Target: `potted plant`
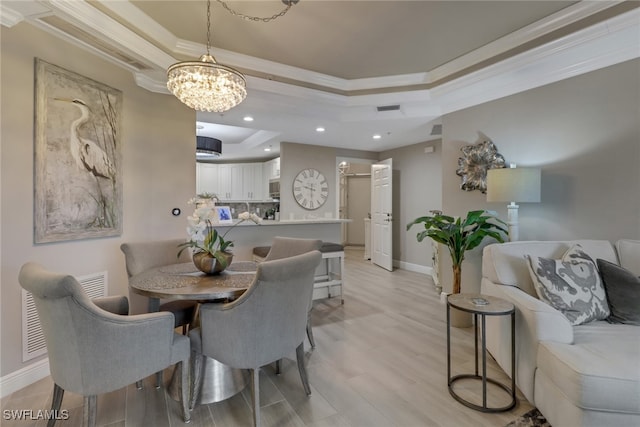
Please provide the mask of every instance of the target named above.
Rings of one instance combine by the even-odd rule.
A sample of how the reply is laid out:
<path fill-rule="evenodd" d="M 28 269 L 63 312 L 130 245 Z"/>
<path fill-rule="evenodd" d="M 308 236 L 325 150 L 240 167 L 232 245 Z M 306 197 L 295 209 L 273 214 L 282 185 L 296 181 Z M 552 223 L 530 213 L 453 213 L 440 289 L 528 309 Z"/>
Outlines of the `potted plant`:
<path fill-rule="evenodd" d="M 426 236 L 444 245 L 448 248 L 453 263 L 453 283 L 452 294 L 460 293 L 461 287 L 461 267 L 466 251 L 476 248 L 487 236 L 503 243 L 502 233 L 508 235 L 505 222 L 483 210 L 469 211 L 465 218 L 448 216 L 439 211 L 430 211 L 432 215 L 420 217 L 407 225 L 407 231 L 414 225 L 422 223 L 426 229 L 417 233 L 417 242 L 422 242 Z"/>
<path fill-rule="evenodd" d="M 245 221 L 250 220 L 257 224 L 261 223 L 261 218 L 254 213 L 244 212 L 238 215 L 238 221 L 222 235 L 213 227 L 217 219 L 215 201 L 215 197 L 204 197 L 199 196 L 187 202 L 196 206 L 193 214 L 187 218 L 188 224 L 187 231 L 191 240 L 179 245 L 178 257 L 187 248 L 193 248 L 193 262 L 198 269 L 208 274 L 215 274 L 221 272 L 231 263 L 234 254 L 229 250 L 233 245 L 233 241 L 224 239 L 230 230 Z"/>

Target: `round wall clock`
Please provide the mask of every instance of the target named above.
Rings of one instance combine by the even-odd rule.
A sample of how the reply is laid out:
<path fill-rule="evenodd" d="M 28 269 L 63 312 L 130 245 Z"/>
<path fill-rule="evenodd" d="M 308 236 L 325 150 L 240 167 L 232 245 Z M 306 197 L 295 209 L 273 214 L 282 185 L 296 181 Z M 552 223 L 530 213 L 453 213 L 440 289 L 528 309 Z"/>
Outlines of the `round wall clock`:
<path fill-rule="evenodd" d="M 324 175 L 316 169 L 308 168 L 298 173 L 293 182 L 293 195 L 297 203 L 302 207 L 309 210 L 315 210 L 322 206 L 327 200 L 329 193 L 329 188 L 328 183 Z"/>

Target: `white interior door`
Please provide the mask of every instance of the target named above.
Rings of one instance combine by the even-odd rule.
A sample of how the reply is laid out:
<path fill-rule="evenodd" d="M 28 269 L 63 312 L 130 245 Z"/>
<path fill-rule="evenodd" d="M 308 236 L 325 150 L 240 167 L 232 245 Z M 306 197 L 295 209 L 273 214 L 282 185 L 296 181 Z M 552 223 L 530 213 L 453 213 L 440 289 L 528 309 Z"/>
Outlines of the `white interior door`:
<path fill-rule="evenodd" d="M 371 170 L 371 183 L 372 188 L 371 195 L 372 233 L 372 262 L 390 271 L 393 271 L 392 242 L 393 237 L 392 228 L 392 159 L 387 159 L 372 165 Z"/>

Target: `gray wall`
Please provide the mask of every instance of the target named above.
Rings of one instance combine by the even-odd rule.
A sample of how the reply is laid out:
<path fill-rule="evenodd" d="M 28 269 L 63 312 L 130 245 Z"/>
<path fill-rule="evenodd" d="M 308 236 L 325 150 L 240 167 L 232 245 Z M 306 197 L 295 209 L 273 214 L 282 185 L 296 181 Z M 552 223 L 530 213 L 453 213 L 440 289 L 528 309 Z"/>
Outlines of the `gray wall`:
<path fill-rule="evenodd" d="M 506 160 L 522 166 L 534 166 L 542 168 L 542 202 L 538 204 L 520 204 L 520 240 L 603 239 L 613 241 L 622 238 L 640 239 L 640 60 L 634 60 L 443 116 L 443 210 L 450 215 L 462 215 L 472 209 L 493 209 L 506 219 L 506 203 L 486 203 L 484 194 L 478 191 L 466 192 L 459 189 L 460 179 L 455 173 L 461 146 L 476 142 L 477 130 L 490 137 Z M 481 273 L 480 258 L 482 252 L 478 249 L 467 255 L 463 265 L 463 291 L 478 291 Z M 441 270 L 443 286 L 450 283 L 451 272 L 449 263 Z M 441 259 L 450 261 L 445 253 Z"/>
<path fill-rule="evenodd" d="M 313 217 L 323 218 L 327 215 L 331 218 L 336 218 L 337 205 L 336 162 L 336 148 L 292 143 L 287 143 L 280 144 L 281 172 L 280 176 L 281 192 L 281 220 L 288 220 L 292 214 L 296 220 Z M 329 197 L 323 206 L 316 210 L 307 210 L 298 205 L 293 196 L 292 189 L 292 183 L 298 173 L 306 168 L 314 168 L 324 174 L 329 184 Z"/>
<path fill-rule="evenodd" d="M 22 22 L 12 28 L 1 27 L 1 35 L 1 199 L 1 333 L 0 375 L 4 376 L 23 367 L 21 352 L 21 293 L 17 278 L 20 267 L 27 261 L 36 261 L 53 270 L 80 276 L 107 270 L 109 294 L 128 294 L 124 258 L 118 246 L 125 241 L 167 238 L 186 236 L 186 214 L 191 207 L 185 203 L 195 192 L 195 113 L 171 96 L 154 94 L 135 86 L 132 74 Z M 34 192 L 34 56 L 121 90 L 123 94 L 122 153 L 123 181 L 123 235 L 118 237 L 34 245 L 33 226 Z M 170 214 L 172 207 L 180 207 L 184 213 L 176 218 Z"/>
<path fill-rule="evenodd" d="M 434 140 L 380 153 L 380 160 L 392 158 L 393 162 L 393 259 L 402 267 L 406 267 L 405 263 L 421 266 L 432 266 L 432 253 L 430 240 L 418 243 L 415 237 L 418 231 L 425 228 L 418 225 L 407 231 L 406 226 L 415 219 L 428 214 L 429 210 L 442 208 L 442 145 L 440 140 Z M 433 147 L 434 151 L 429 153 L 425 153 L 425 147 Z"/>

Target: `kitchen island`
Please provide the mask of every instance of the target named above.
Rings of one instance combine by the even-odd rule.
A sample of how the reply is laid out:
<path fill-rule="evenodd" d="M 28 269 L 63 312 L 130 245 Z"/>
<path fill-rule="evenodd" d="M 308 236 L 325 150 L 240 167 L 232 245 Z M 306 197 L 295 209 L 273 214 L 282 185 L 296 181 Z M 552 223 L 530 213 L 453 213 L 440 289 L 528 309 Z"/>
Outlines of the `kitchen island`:
<path fill-rule="evenodd" d="M 341 225 L 345 223 L 351 222 L 351 219 L 338 219 L 318 218 L 312 219 L 280 220 L 264 220 L 259 224 L 247 221 L 237 224 L 238 220 L 234 220 L 234 225 L 225 225 L 217 224 L 213 226 L 222 234 L 229 231 L 225 238 L 234 242 L 233 250 L 234 256 L 234 261 L 251 261 L 253 248 L 257 246 L 270 246 L 273 238 L 277 236 L 299 238 L 320 239 L 326 242 L 342 243 Z"/>

